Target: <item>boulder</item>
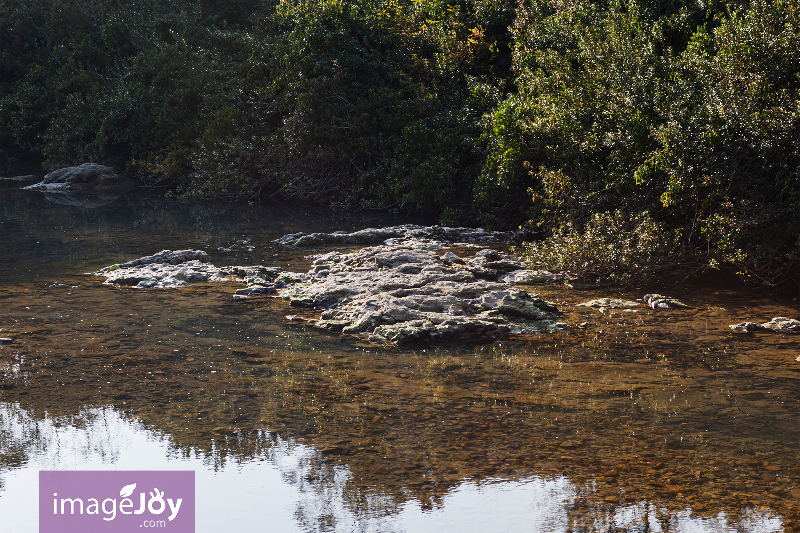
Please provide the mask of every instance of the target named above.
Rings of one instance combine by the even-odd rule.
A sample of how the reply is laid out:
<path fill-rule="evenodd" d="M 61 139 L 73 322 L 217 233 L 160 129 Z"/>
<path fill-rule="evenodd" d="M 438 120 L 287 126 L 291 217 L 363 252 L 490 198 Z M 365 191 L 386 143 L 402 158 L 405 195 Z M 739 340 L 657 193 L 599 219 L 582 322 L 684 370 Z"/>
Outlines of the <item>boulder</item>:
<path fill-rule="evenodd" d="M 112 168 L 94 163 L 85 163 L 78 166 L 59 169 L 48 173 L 41 182 L 25 187 L 24 190 L 32 190 L 43 191 L 52 193 L 57 192 L 108 192 L 124 193 L 136 187 L 134 182 Z"/>

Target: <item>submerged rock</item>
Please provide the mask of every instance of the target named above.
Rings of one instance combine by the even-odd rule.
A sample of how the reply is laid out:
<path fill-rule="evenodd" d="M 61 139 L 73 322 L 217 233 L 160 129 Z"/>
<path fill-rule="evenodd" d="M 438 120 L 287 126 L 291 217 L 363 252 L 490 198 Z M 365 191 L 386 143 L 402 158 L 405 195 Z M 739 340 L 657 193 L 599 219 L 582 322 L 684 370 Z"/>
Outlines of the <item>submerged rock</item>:
<path fill-rule="evenodd" d="M 688 308 L 687 305 L 674 298 L 658 294 L 647 294 L 643 296 L 642 300 L 654 309 L 667 309 Z"/>
<path fill-rule="evenodd" d="M 288 234 L 272 242 L 289 246 L 301 247 L 331 244 L 373 244 L 400 245 L 407 246 L 417 249 L 441 249 L 453 246 L 472 247 L 478 244 L 508 242 L 512 234 L 508 232 L 498 232 L 472 228 L 456 228 L 437 226 L 421 226 L 409 224 L 380 228 L 370 228 L 350 233 L 341 232 L 325 233 L 300 233 Z"/>
<path fill-rule="evenodd" d="M 44 196 L 46 200 L 57 204 L 81 207 L 89 209 L 93 209 L 113 202 L 121 195 L 116 193 L 94 192 L 85 191 L 81 192 L 60 191 L 58 192 L 44 192 Z"/>
<path fill-rule="evenodd" d="M 296 306 L 326 308 L 318 319 L 308 320 L 316 327 L 348 333 L 368 335 L 373 342 L 407 343 L 424 341 L 490 339 L 510 334 L 525 334 L 554 331 L 568 326 L 552 320 L 560 315 L 555 305 L 505 283 L 480 279 L 471 271 L 472 263 L 460 264 L 445 260 L 432 251 L 402 246 L 383 246 L 365 248 L 353 253 L 332 252 L 316 257 L 311 270 L 304 275 L 287 273 L 283 276 L 291 285 L 280 290 L 280 295 Z"/>
<path fill-rule="evenodd" d="M 733 331 L 742 332 L 765 331 L 773 331 L 780 332 L 785 331 L 800 332 L 800 321 L 784 317 L 775 317 L 770 321 L 765 323 L 745 322 L 729 326 Z"/>

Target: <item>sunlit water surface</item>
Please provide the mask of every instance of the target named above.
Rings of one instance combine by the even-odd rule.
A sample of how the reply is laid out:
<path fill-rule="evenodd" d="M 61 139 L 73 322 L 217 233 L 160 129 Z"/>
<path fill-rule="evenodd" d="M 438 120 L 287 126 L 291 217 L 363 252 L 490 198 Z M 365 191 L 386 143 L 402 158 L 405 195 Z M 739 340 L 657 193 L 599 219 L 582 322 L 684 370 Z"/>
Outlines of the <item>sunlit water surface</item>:
<path fill-rule="evenodd" d="M 791 334 L 736 335 L 727 328 L 728 323 L 797 315 L 796 294 L 773 295 L 712 281 L 619 291 L 543 287 L 536 290 L 559 304 L 573 330 L 479 346 L 428 346 L 402 350 L 372 346 L 357 338 L 332 336 L 286 322 L 284 315 L 297 312 L 278 299 L 233 300 L 236 283 L 206 284 L 168 292 L 110 288 L 85 272 L 166 249 L 200 248 L 209 251 L 215 264 L 264 264 L 305 271 L 308 251 L 277 248 L 270 240 L 289 232 L 349 230 L 398 222 L 277 205 L 184 204 L 146 196 L 123 198 L 96 208 L 62 205 L 11 188 L 0 191 L 0 336 L 15 339 L 0 346 L 0 520 L 4 531 L 37 532 L 38 471 L 45 469 L 194 470 L 197 475 L 197 531 L 460 531 L 675 531 L 792 531 L 798 523 L 800 408 L 800 342 Z M 640 297 L 644 290 L 668 292 L 693 306 L 686 311 L 602 314 L 573 304 L 598 296 Z M 227 254 L 216 250 L 250 237 L 255 251 Z"/>

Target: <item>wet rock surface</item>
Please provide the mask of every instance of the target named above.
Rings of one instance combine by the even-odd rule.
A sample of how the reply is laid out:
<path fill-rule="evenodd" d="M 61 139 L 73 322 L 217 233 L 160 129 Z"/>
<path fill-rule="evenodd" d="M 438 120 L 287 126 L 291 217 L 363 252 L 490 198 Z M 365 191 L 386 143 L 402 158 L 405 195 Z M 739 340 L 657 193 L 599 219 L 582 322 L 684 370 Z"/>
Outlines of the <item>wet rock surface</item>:
<path fill-rule="evenodd" d="M 498 275 L 519 265 L 494 250 L 485 250 L 474 260 L 461 263 L 445 260 L 432 251 L 402 246 L 382 246 L 365 248 L 353 253 L 332 252 L 316 257 L 310 271 L 305 274 L 286 273 L 282 280 L 293 284 L 280 290 L 279 294 L 293 305 L 303 307 L 326 308 L 318 319 L 308 319 L 309 323 L 320 328 L 354 334 L 365 334 L 374 342 L 406 343 L 462 339 L 489 339 L 511 334 L 528 334 L 553 331 L 568 327 L 554 320 L 559 314 L 556 306 L 524 291 L 496 281 Z M 492 276 L 494 281 L 480 278 Z"/>
<path fill-rule="evenodd" d="M 659 294 L 647 294 L 643 296 L 642 300 L 653 309 L 673 309 L 688 308 L 688 306 L 677 299 Z"/>
<path fill-rule="evenodd" d="M 585 302 L 577 304 L 578 306 L 585 307 L 595 308 L 603 311 L 609 309 L 631 309 L 640 306 L 639 302 L 628 300 L 609 298 L 598 298 L 600 299 L 595 299 Z"/>
<path fill-rule="evenodd" d="M 768 322 L 763 323 L 747 322 L 732 325 L 728 326 L 734 331 L 739 332 L 768 331 L 783 332 L 787 331 L 796 332 L 800 332 L 800 321 L 784 317 L 776 317 Z"/>
<path fill-rule="evenodd" d="M 322 233 L 300 233 L 288 234 L 272 242 L 289 246 L 302 247 L 335 244 L 351 245 L 356 244 L 371 244 L 402 245 L 422 249 L 441 249 L 453 246 L 472 247 L 480 244 L 508 242 L 513 235 L 509 232 L 497 232 L 480 229 L 460 227 L 456 228 L 437 226 L 422 226 L 408 224 L 381 228 L 371 228 L 349 233 L 344 232 Z"/>
<path fill-rule="evenodd" d="M 104 284 L 129 286 L 136 288 L 177 288 L 200 282 L 221 282 L 233 278 L 248 284 L 248 288 L 236 290 L 236 294 L 243 298 L 248 296 L 270 294 L 276 291 L 275 279 L 285 272 L 279 267 L 253 266 L 229 266 L 219 268 L 209 262 L 209 255 L 203 250 L 165 250 L 153 255 L 143 257 L 132 261 L 106 267 L 93 274 L 107 278 Z"/>
<path fill-rule="evenodd" d="M 226 272 L 207 262 L 208 256 L 204 251 L 196 250 L 185 250 L 175 251 L 165 250 L 156 254 L 144 257 L 125 263 L 110 266 L 97 271 L 95 275 L 107 277 L 105 284 L 130 286 L 136 288 L 175 288 L 182 287 L 194 282 L 224 281 Z"/>

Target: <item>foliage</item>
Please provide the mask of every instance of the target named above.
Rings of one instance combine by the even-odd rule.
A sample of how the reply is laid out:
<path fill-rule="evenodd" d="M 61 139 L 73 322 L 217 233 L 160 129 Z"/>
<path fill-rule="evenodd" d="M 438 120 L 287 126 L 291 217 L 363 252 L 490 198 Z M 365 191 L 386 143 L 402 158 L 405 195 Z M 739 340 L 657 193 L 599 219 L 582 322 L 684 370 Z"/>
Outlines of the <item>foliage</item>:
<path fill-rule="evenodd" d="M 33 157 L 49 168 L 92 161 L 123 168 L 151 185 L 170 186 L 186 197 L 219 197 L 250 200 L 264 196 L 358 206 L 435 211 L 448 223 L 536 227 L 555 246 L 608 225 L 610 234 L 636 231 L 613 226 L 619 211 L 679 238 L 680 253 L 704 258 L 708 265 L 733 264 L 752 275 L 796 266 L 800 244 L 800 153 L 800 11 L 793 0 L 742 0 L 697 2 L 641 0 L 237 0 L 222 3 L 206 0 L 0 0 L 0 164 Z"/>
<path fill-rule="evenodd" d="M 486 120 L 489 151 L 480 180 L 487 191 L 529 185 L 535 222 L 540 226 L 579 229 L 595 214 L 623 210 L 630 213 L 650 212 L 655 221 L 681 231 L 681 246 L 703 255 L 710 265 L 734 263 L 751 272 L 782 266 L 787 272 L 796 259 L 799 226 L 797 156 L 799 67 L 798 10 L 792 2 L 712 3 L 702 10 L 699 4 L 652 4 L 630 0 L 604 3 L 582 0 L 565 3 L 541 0 L 520 5 L 513 28 L 515 67 L 519 91 L 502 101 Z"/>
<path fill-rule="evenodd" d="M 613 213 L 595 213 L 582 228 L 571 222 L 567 222 L 555 229 L 551 237 L 541 242 L 527 243 L 521 249 L 532 268 L 547 268 L 570 272 L 591 278 L 598 278 L 615 282 L 628 282 L 668 271 L 678 262 L 679 252 L 675 237 L 660 224 L 654 221 L 647 212 L 631 216 L 620 210 Z"/>

